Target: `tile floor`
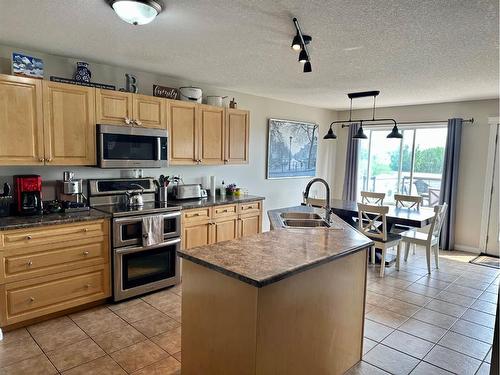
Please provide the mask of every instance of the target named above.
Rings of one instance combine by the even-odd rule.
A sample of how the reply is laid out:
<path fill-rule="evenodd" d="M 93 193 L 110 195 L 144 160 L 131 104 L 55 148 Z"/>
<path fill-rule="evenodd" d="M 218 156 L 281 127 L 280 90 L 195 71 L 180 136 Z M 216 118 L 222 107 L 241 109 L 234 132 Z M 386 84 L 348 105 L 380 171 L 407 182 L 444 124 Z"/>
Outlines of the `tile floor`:
<path fill-rule="evenodd" d="M 408 262 L 402 264 L 399 273 L 392 267 L 386 269 L 386 277 L 379 279 L 377 267 L 369 267 L 363 360 L 350 370 L 347 374 L 489 374 L 496 304 L 500 279 L 500 271 L 467 263 L 474 256 L 459 252 L 441 252 L 440 268 L 427 275 L 423 249 L 417 249 L 417 255 L 410 255 Z M 5 375 L 20 374 L 141 374 L 180 374 L 181 350 L 181 287 L 179 286 L 125 302 L 99 307 L 54 319 L 6 333 L 0 345 L 0 373 Z"/>

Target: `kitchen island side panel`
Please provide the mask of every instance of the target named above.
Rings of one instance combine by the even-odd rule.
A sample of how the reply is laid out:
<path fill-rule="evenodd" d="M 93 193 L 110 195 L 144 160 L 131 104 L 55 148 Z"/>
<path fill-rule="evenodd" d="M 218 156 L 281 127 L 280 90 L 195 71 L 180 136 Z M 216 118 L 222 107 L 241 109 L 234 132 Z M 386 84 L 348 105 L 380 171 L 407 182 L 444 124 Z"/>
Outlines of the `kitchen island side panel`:
<path fill-rule="evenodd" d="M 255 374 L 256 330 L 258 288 L 243 282 L 187 260 L 183 258 L 182 307 L 182 375 L 216 375 L 233 374 L 246 375 Z"/>

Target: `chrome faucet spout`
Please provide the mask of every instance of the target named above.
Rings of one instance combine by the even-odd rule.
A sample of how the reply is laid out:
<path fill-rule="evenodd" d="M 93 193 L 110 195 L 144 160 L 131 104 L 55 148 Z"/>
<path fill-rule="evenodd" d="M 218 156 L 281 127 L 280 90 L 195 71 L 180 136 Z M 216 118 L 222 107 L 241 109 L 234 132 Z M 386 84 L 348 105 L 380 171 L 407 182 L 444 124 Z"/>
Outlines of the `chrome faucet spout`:
<path fill-rule="evenodd" d="M 321 183 L 325 186 L 326 190 L 326 204 L 324 208 L 325 208 L 325 219 L 329 224 L 330 222 L 331 217 L 330 196 L 330 189 L 329 185 L 324 179 L 320 178 L 314 178 L 307 184 L 305 190 L 303 194 L 305 202 L 306 204 L 309 197 L 309 195 L 310 189 L 313 184 L 317 182 Z"/>

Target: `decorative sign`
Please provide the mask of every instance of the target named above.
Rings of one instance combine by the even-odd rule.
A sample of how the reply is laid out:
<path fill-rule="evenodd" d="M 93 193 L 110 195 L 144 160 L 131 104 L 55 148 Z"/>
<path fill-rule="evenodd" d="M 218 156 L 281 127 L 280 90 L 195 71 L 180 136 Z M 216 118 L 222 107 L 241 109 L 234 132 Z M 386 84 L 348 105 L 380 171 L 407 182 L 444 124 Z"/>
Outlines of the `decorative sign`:
<path fill-rule="evenodd" d="M 116 88 L 114 85 L 110 85 L 106 84 L 91 82 L 78 81 L 73 79 L 62 78 L 62 77 L 51 76 L 50 81 L 61 83 L 72 84 L 82 86 L 99 88 L 102 89 L 115 90 Z"/>
<path fill-rule="evenodd" d="M 43 60 L 38 58 L 29 56 L 14 52 L 12 56 L 12 75 L 24 76 L 34 78 L 43 78 L 44 71 L 44 67 Z"/>
<path fill-rule="evenodd" d="M 177 99 L 178 97 L 178 91 L 176 88 L 172 88 L 158 85 L 153 84 L 153 96 L 157 97 L 161 97 L 169 99 Z"/>
<path fill-rule="evenodd" d="M 133 75 L 126 73 L 125 76 L 126 76 L 126 80 L 125 91 L 133 93 L 137 93 L 138 92 L 137 83 L 137 78 Z"/>

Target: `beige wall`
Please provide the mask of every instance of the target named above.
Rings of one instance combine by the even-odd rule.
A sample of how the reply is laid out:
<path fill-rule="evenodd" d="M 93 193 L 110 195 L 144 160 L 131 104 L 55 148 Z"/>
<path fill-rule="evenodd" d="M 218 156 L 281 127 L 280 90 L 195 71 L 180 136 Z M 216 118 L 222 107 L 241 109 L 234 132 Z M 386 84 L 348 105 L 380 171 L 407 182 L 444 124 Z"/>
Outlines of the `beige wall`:
<path fill-rule="evenodd" d="M 170 175 L 183 175 L 185 183 L 202 183 L 204 176 L 215 175 L 219 184 L 222 178 L 227 183 L 234 182 L 247 189 L 252 194 L 262 195 L 266 197 L 264 205 L 265 210 L 300 204 L 302 192 L 309 179 L 266 180 L 267 134 L 267 118 L 280 118 L 313 122 L 320 124 L 320 138 L 325 134 L 329 124 L 337 116 L 334 111 L 298 105 L 251 95 L 242 94 L 204 85 L 199 85 L 204 90 L 204 95 L 228 95 L 236 98 L 239 108 L 250 110 L 250 164 L 241 166 L 200 166 L 172 167 L 165 169 L 153 169 L 145 171 L 145 175 L 157 176 L 161 174 Z M 125 86 L 125 73 L 136 74 L 140 93 L 151 95 L 153 83 L 174 87 L 185 85 L 198 86 L 195 82 L 91 62 L 92 81 L 102 83 L 115 84 L 117 88 Z M 22 52 L 42 58 L 45 64 L 45 74 L 46 80 L 52 75 L 70 78 L 74 75 L 75 61 L 86 61 L 85 58 L 72 59 L 0 45 L 0 73 L 10 74 L 10 60 L 13 51 Z M 75 171 L 82 178 L 120 177 L 119 171 L 103 170 L 96 168 L 30 167 L 0 167 L 0 182 L 9 180 L 13 174 L 30 173 L 40 174 L 45 181 L 52 181 L 62 178 L 62 172 L 69 169 Z M 334 158 L 334 145 L 325 142 L 321 139 L 319 143 L 318 162 L 318 175 L 330 178 L 326 162 Z M 49 199 L 53 197 L 53 192 L 48 185 L 44 196 Z M 264 230 L 268 229 L 267 213 L 264 219 Z"/>
<path fill-rule="evenodd" d="M 497 117 L 499 113 L 499 104 L 498 100 L 485 100 L 410 106 L 377 108 L 377 117 L 390 117 L 402 122 L 407 121 L 428 121 L 441 120 L 456 117 L 467 119 L 474 118 L 474 124 L 465 124 L 463 129 L 460 159 L 456 226 L 456 248 L 471 251 L 477 251 L 479 246 L 481 226 L 483 197 L 485 176 L 485 170 L 488 154 L 487 150 L 489 133 L 488 117 Z M 347 140 L 347 128 L 342 129 L 337 127 L 337 135 L 336 176 L 334 196 L 341 197 L 342 191 L 342 184 L 345 168 L 345 160 Z M 371 118 L 371 110 L 359 110 L 353 112 L 353 118 Z M 338 112 L 338 119 L 348 118 L 348 112 Z"/>

